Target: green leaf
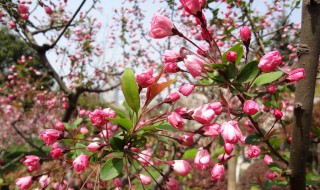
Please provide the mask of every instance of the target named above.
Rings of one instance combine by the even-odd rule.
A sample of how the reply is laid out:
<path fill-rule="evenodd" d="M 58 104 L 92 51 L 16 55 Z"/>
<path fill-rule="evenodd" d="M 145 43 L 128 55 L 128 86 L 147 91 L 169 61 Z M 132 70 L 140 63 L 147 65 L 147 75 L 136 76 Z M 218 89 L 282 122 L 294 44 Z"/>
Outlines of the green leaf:
<path fill-rule="evenodd" d="M 82 153 L 83 153 L 89 156 L 93 154 L 92 153 L 86 150 L 86 145 L 79 143 L 78 142 L 75 146 L 76 150 L 77 157 L 78 156 Z"/>
<path fill-rule="evenodd" d="M 246 83 L 252 81 L 256 76 L 259 72 L 260 71 L 258 67 L 258 61 L 253 61 L 249 63 L 242 68 L 237 77 L 236 81 L 243 83 Z"/>
<path fill-rule="evenodd" d="M 270 190 L 272 186 L 272 182 L 269 180 L 265 180 L 263 183 L 262 190 Z"/>
<path fill-rule="evenodd" d="M 134 73 L 132 69 L 126 68 L 128 69 L 125 69 L 122 79 L 122 85 L 121 83 L 123 93 L 127 103 L 134 112 L 138 113 L 138 112 L 140 108 L 140 102 L 139 91 L 138 86 L 135 79 Z"/>
<path fill-rule="evenodd" d="M 106 181 L 114 178 L 118 176 L 119 176 L 122 171 L 123 167 L 123 159 L 121 158 L 111 158 L 106 161 L 102 167 L 100 173 L 100 179 Z"/>
<path fill-rule="evenodd" d="M 133 124 L 131 120 L 124 118 L 108 118 L 108 120 L 113 122 L 119 124 L 119 125 L 123 130 L 128 131 L 132 128 Z"/>
<path fill-rule="evenodd" d="M 223 53 L 222 57 L 222 61 L 223 63 L 227 63 L 228 62 L 226 58 L 226 56 L 229 51 L 233 51 L 237 53 L 237 57 L 235 61 L 236 66 L 238 63 L 239 65 L 239 63 L 242 58 L 244 53 L 244 49 L 243 48 L 242 43 L 238 43 L 232 47 L 227 51 Z"/>
<path fill-rule="evenodd" d="M 213 79 L 215 83 L 220 84 L 222 84 L 226 82 L 226 79 L 216 71 L 212 72 L 208 72 L 207 74 L 212 78 L 210 79 Z"/>
<path fill-rule="evenodd" d="M 279 148 L 282 143 L 283 142 L 279 139 L 275 138 L 270 138 L 272 139 L 269 139 L 270 144 L 275 148 L 277 148 L 275 149 Z"/>
<path fill-rule="evenodd" d="M 209 85 L 213 84 L 214 81 L 210 78 L 204 78 L 200 80 L 199 83 L 203 85 Z"/>
<path fill-rule="evenodd" d="M 180 130 L 178 130 L 168 123 L 166 122 L 162 122 L 164 123 L 161 123 L 157 125 L 155 125 L 156 128 L 160 130 L 170 131 L 174 132 L 178 132 Z"/>
<path fill-rule="evenodd" d="M 261 140 L 260 137 L 259 137 L 256 135 L 248 135 L 250 136 L 246 137 L 245 142 L 247 144 L 259 144 Z"/>
<path fill-rule="evenodd" d="M 147 142 L 147 139 L 144 137 L 142 136 L 137 138 L 132 140 L 131 143 L 132 145 L 133 143 L 134 147 L 136 147 L 141 148 L 145 146 Z"/>
<path fill-rule="evenodd" d="M 273 82 L 280 78 L 283 74 L 283 72 L 281 71 L 277 71 L 275 72 L 267 73 L 261 74 L 263 75 L 258 76 L 254 82 L 255 87 L 256 86 L 259 86 Z"/>
<path fill-rule="evenodd" d="M 115 151 L 123 151 L 124 149 L 124 140 L 120 138 L 116 137 L 113 137 L 109 138 L 109 140 L 111 148 Z"/>
<path fill-rule="evenodd" d="M 73 125 L 76 126 L 77 126 L 82 123 L 83 119 L 84 118 L 78 118 L 74 121 Z"/>
<path fill-rule="evenodd" d="M 197 149 L 190 149 L 186 151 L 185 152 L 182 157 L 182 159 L 193 159 L 198 151 Z"/>
<path fill-rule="evenodd" d="M 232 79 L 236 77 L 237 76 L 238 70 L 236 66 L 232 63 L 228 63 L 227 66 L 226 73 L 226 77 L 230 79 Z"/>
<path fill-rule="evenodd" d="M 272 171 L 282 172 L 282 170 L 279 165 L 275 163 L 272 163 L 269 165 L 269 169 Z"/>

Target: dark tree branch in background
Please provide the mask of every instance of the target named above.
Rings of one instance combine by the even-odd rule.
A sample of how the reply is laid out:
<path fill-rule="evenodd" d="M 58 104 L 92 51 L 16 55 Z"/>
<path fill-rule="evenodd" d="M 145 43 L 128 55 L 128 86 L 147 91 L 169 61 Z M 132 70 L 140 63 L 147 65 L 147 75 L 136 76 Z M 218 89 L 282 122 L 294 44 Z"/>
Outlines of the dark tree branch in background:
<path fill-rule="evenodd" d="M 71 24 L 72 22 L 75 18 L 78 13 L 79 12 L 86 1 L 87 0 L 83 0 L 82 2 L 72 17 L 64 28 L 63 30 L 57 38 L 48 48 L 48 49 L 52 49 L 58 42 L 64 34 L 65 32 Z"/>
<path fill-rule="evenodd" d="M 298 82 L 296 87 L 295 104 L 294 110 L 295 122 L 293 129 L 290 157 L 290 167 L 291 171 L 290 180 L 290 186 L 291 190 L 302 190 L 306 188 L 306 164 L 307 154 L 309 150 L 310 142 L 310 128 L 311 124 L 316 80 L 319 61 L 320 45 L 320 0 L 303 0 L 302 11 L 302 20 L 300 44 L 298 48 L 299 66 L 305 69 L 306 73 L 306 78 Z"/>

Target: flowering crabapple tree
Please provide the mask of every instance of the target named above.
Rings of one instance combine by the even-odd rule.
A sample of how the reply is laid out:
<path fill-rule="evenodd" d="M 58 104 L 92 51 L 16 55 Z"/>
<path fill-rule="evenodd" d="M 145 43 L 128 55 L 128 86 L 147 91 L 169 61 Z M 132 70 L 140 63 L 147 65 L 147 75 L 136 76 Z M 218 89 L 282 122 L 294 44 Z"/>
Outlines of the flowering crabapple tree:
<path fill-rule="evenodd" d="M 80 111 L 73 123 L 56 122 L 54 127 L 41 132 L 40 137 L 50 149 L 50 154 L 43 157 L 27 154 L 23 162 L 29 173 L 18 178 L 15 183 L 21 189 L 54 187 L 54 189 L 83 188 L 94 189 L 98 186 L 106 188 L 127 189 L 148 189 L 153 180 L 154 189 L 183 189 L 182 180 L 191 178 L 195 170 L 204 170 L 214 185 L 219 183 L 225 176 L 226 165 L 230 166 L 228 161 L 243 153 L 247 159 L 261 158 L 269 169 L 265 176 L 268 180 L 258 185 L 263 189 L 269 189 L 273 186 L 284 188 L 290 184 L 292 189 L 306 189 L 306 158 L 310 137 L 310 128 L 311 114 L 320 48 L 317 44 L 319 29 L 310 30 L 313 23 L 319 26 L 319 5 L 319 1 L 303 1 L 303 16 L 308 16 L 302 26 L 301 44 L 298 49 L 299 65 L 293 64 L 294 61 L 289 59 L 285 62 L 280 52 L 276 49 L 266 47 L 258 30 L 248 10 L 243 10 L 248 4 L 242 1 L 226 2 L 229 8 L 241 9 L 249 22 L 236 25 L 231 29 L 221 23 L 219 19 L 212 18 L 215 23 L 224 28 L 229 39 L 230 49 L 225 48 L 222 38 L 217 37 L 204 12 L 212 2 L 201 0 L 180 0 L 181 7 L 184 14 L 196 20 L 193 27 L 199 29 L 194 31 L 194 38 L 203 41 L 206 45 L 198 45 L 191 36 L 187 34 L 165 15 L 155 14 L 151 21 L 151 28 L 148 35 L 155 40 L 166 38 L 180 38 L 192 46 L 188 47 L 182 46 L 179 51 L 168 49 L 163 54 L 163 66 L 156 74 L 151 67 L 137 75 L 130 67 L 124 70 L 121 81 L 121 87 L 125 102 L 122 109 L 111 106 L 93 110 L 88 114 L 84 111 Z M 218 95 L 211 101 L 195 107 L 175 107 L 181 96 L 190 97 L 197 88 L 214 88 Z M 292 98 L 289 90 L 296 82 L 299 95 L 296 99 L 295 112 L 295 120 L 292 139 L 287 131 L 288 117 L 293 102 L 283 100 Z M 158 103 L 152 104 L 157 97 L 179 79 L 180 74 L 189 75 L 190 81 L 180 86 L 178 90 L 169 94 Z M 292 140 L 291 154 L 280 146 L 282 140 Z M 27 11 L 19 10 L 21 18 L 26 18 Z M 309 179 L 308 185 L 316 184 L 313 179 Z M 203 140 L 201 146 L 196 142 Z M 186 23 L 187 28 L 191 23 Z M 85 124 L 86 130 L 82 129 Z"/>

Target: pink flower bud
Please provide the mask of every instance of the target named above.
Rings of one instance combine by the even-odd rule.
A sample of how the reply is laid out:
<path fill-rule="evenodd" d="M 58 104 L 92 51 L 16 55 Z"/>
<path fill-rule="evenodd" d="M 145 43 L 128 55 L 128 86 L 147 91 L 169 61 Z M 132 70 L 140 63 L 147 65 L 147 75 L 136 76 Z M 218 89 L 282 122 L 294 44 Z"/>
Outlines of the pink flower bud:
<path fill-rule="evenodd" d="M 149 36 L 152 38 L 158 39 L 173 35 L 173 32 L 174 26 L 172 22 L 169 18 L 159 15 L 154 15 L 151 22 L 151 29 L 149 33 Z"/>
<path fill-rule="evenodd" d="M 33 155 L 30 155 L 25 157 L 26 158 L 23 163 L 24 164 L 27 166 L 35 166 L 39 164 L 40 158 L 37 156 Z"/>
<path fill-rule="evenodd" d="M 180 95 L 176 92 L 174 92 L 170 94 L 163 100 L 163 102 L 168 103 L 176 102 L 176 101 L 180 99 Z"/>
<path fill-rule="evenodd" d="M 255 158 L 259 156 L 261 152 L 260 148 L 258 146 L 252 145 L 254 146 L 250 146 L 248 151 L 247 156 L 249 158 Z"/>
<path fill-rule="evenodd" d="M 269 86 L 268 88 L 268 92 L 272 94 L 274 94 L 276 92 L 276 88 L 273 86 Z"/>
<path fill-rule="evenodd" d="M 193 91 L 195 86 L 190 84 L 186 84 L 184 85 L 179 88 L 179 92 L 185 96 L 189 96 L 192 92 Z"/>
<path fill-rule="evenodd" d="M 244 123 L 244 124 L 246 127 L 246 129 L 248 133 L 252 133 L 254 131 L 254 127 L 250 120 L 246 120 Z"/>
<path fill-rule="evenodd" d="M 216 163 L 212 169 L 211 174 L 211 180 L 218 181 L 222 180 L 222 179 L 224 176 L 224 170 L 225 170 L 223 165 L 218 163 L 217 165 Z"/>
<path fill-rule="evenodd" d="M 234 148 L 234 145 L 230 143 L 225 143 L 224 145 L 225 153 L 229 155 L 231 154 Z"/>
<path fill-rule="evenodd" d="M 151 160 L 152 152 L 151 154 L 150 150 L 147 149 L 147 150 L 140 151 L 142 152 L 138 154 L 139 158 L 137 160 L 141 163 L 145 165 L 149 165 Z"/>
<path fill-rule="evenodd" d="M 210 155 L 207 149 L 203 149 L 202 147 L 200 148 L 199 148 L 197 153 L 194 159 L 194 164 L 197 169 L 201 169 L 202 170 L 207 169 L 205 168 L 209 165 L 210 161 Z"/>
<path fill-rule="evenodd" d="M 50 7 L 46 6 L 45 8 L 45 12 L 49 15 L 53 14 L 53 11 Z"/>
<path fill-rule="evenodd" d="M 179 174 L 179 175 L 184 176 L 188 175 L 191 170 L 192 169 L 190 165 L 187 161 L 183 160 L 174 160 L 174 163 L 171 165 L 174 171 Z"/>
<path fill-rule="evenodd" d="M 55 148 L 57 149 L 53 149 L 50 153 L 53 159 L 57 158 L 63 155 L 63 152 L 64 150 L 60 148 Z"/>
<path fill-rule="evenodd" d="M 267 179 L 272 180 L 278 176 L 274 173 L 275 172 L 270 171 L 266 173 L 265 176 Z"/>
<path fill-rule="evenodd" d="M 79 112 L 79 116 L 82 117 L 84 117 L 86 114 L 86 110 L 80 110 Z"/>
<path fill-rule="evenodd" d="M 115 178 L 114 177 L 113 182 L 116 187 L 122 187 L 122 183 L 120 178 Z"/>
<path fill-rule="evenodd" d="M 261 71 L 266 72 L 271 72 L 275 70 L 278 66 L 282 64 L 282 59 L 280 53 L 277 51 L 271 51 L 263 56 L 260 60 L 258 66 L 259 67 Z"/>
<path fill-rule="evenodd" d="M 179 71 L 179 66 L 178 68 L 177 63 L 173 62 L 169 62 L 165 64 L 164 67 L 164 71 L 167 73 L 175 73 Z"/>
<path fill-rule="evenodd" d="M 243 42 L 250 42 L 251 37 L 251 33 L 250 29 L 246 26 L 242 26 L 240 29 L 240 36 Z"/>
<path fill-rule="evenodd" d="M 182 60 L 182 56 L 181 58 L 180 53 L 172 50 L 165 50 L 163 54 L 163 62 L 176 62 Z"/>
<path fill-rule="evenodd" d="M 226 57 L 227 61 L 232 62 L 234 62 L 237 58 L 237 53 L 233 51 L 229 51 L 228 53 L 227 51 Z"/>
<path fill-rule="evenodd" d="M 96 152 L 101 146 L 99 142 L 92 142 L 94 143 L 90 143 L 86 148 L 86 150 L 88 150 L 90 152 Z"/>
<path fill-rule="evenodd" d="M 60 136 L 60 132 L 58 130 L 52 129 L 47 129 L 40 134 L 40 138 L 48 145 L 50 145 L 57 141 L 57 140 Z"/>
<path fill-rule="evenodd" d="M 283 113 L 279 110 L 280 109 L 274 108 L 274 112 L 273 113 L 276 119 L 281 119 L 283 117 Z"/>
<path fill-rule="evenodd" d="M 16 23 L 14 21 L 10 21 L 9 23 L 10 29 L 14 29 L 16 27 Z"/>
<path fill-rule="evenodd" d="M 167 117 L 169 123 L 174 127 L 179 130 L 182 129 L 182 128 L 184 124 L 183 118 L 178 114 L 176 112 L 172 112 L 168 117 L 168 119 Z"/>
<path fill-rule="evenodd" d="M 300 80 L 305 78 L 306 76 L 305 69 L 303 68 L 298 68 L 293 70 L 288 74 L 287 78 L 286 76 L 286 80 L 288 80 L 290 82 L 296 82 Z"/>
<path fill-rule="evenodd" d="M 60 131 L 63 131 L 65 128 L 64 123 L 60 121 L 57 121 L 55 124 L 55 128 Z"/>
<path fill-rule="evenodd" d="M 24 177 L 19 178 L 16 180 L 16 184 L 20 190 L 25 190 L 29 189 L 32 185 L 33 181 L 33 177 L 31 176 L 26 176 Z"/>
<path fill-rule="evenodd" d="M 187 108 L 183 107 L 179 107 L 177 108 L 173 111 L 180 115 L 184 114 L 189 110 Z"/>
<path fill-rule="evenodd" d="M 269 165 L 274 162 L 273 161 L 272 157 L 270 157 L 270 156 L 266 154 L 264 157 L 264 160 L 263 160 L 266 165 Z"/>
<path fill-rule="evenodd" d="M 143 174 L 139 174 L 135 176 L 139 179 L 140 179 L 141 183 L 144 185 L 150 185 L 151 181 L 151 178 L 148 176 Z"/>
<path fill-rule="evenodd" d="M 40 183 L 41 188 L 43 188 L 47 187 L 50 183 L 50 177 L 47 176 L 49 175 L 42 175 L 39 180 L 39 185 Z"/>
<path fill-rule="evenodd" d="M 220 124 L 216 123 L 212 123 L 212 124 L 207 125 L 202 128 L 203 133 L 202 134 L 203 136 L 210 137 L 215 137 L 219 136 L 220 126 L 221 128 Z"/>
<path fill-rule="evenodd" d="M 189 73 L 194 77 L 200 76 L 202 71 L 204 70 L 204 64 L 205 62 L 197 57 L 193 55 L 187 55 L 187 56 L 184 60 L 185 65 Z"/>
<path fill-rule="evenodd" d="M 243 140 L 243 136 L 241 131 L 238 126 L 236 121 L 231 120 L 231 121 L 226 122 L 221 126 L 220 131 L 221 135 L 225 142 L 225 143 L 229 143 L 233 144 L 238 143 L 238 142 Z"/>
<path fill-rule="evenodd" d="M 180 0 L 180 1 L 182 4 L 184 8 L 189 14 L 197 16 L 199 11 L 200 12 L 201 12 L 201 8 L 203 4 L 203 1 L 201 0 Z"/>
<path fill-rule="evenodd" d="M 258 105 L 255 101 L 251 100 L 247 100 L 244 104 L 243 110 L 245 113 L 249 115 L 253 115 L 257 113 L 260 109 Z"/>
<path fill-rule="evenodd" d="M 194 110 L 193 115 L 192 113 L 192 118 L 196 121 L 202 124 L 210 124 L 213 119 L 214 119 L 215 115 L 215 114 L 214 110 L 210 108 L 209 104 L 206 104 L 202 106 L 195 109 Z"/>
<path fill-rule="evenodd" d="M 154 81 L 155 80 L 153 76 L 153 69 L 151 69 L 147 71 L 140 74 L 136 76 L 136 80 L 139 86 L 140 87 L 145 88 L 151 85 Z"/>
<path fill-rule="evenodd" d="M 220 115 L 222 112 L 222 104 L 219 102 L 214 102 L 209 104 L 209 108 L 213 109 L 216 115 Z"/>
<path fill-rule="evenodd" d="M 89 165 L 89 157 L 85 154 L 81 153 L 73 162 L 73 166 L 75 170 L 78 174 L 82 173 Z"/>
<path fill-rule="evenodd" d="M 186 133 L 186 134 L 179 136 L 178 139 L 179 143 L 184 146 L 192 146 L 194 145 L 194 141 L 193 136 L 195 136 L 191 133 Z"/>
<path fill-rule="evenodd" d="M 29 7 L 24 4 L 20 4 L 19 3 L 18 8 L 19 13 L 24 14 L 28 14 L 29 12 Z"/>
<path fill-rule="evenodd" d="M 169 190 L 180 190 L 179 182 L 175 179 L 173 178 L 169 178 L 167 182 L 166 180 L 166 185 L 168 189 Z"/>

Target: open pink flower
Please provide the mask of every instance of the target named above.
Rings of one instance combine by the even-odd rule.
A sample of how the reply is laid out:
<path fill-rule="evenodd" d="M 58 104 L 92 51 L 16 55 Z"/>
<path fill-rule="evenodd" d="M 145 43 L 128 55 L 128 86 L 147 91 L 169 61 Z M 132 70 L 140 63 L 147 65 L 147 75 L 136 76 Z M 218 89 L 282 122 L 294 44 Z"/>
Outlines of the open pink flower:
<path fill-rule="evenodd" d="M 33 177 L 31 176 L 26 176 L 24 177 L 19 178 L 16 180 L 16 184 L 20 190 L 26 190 L 30 188 L 32 186 L 33 182 Z"/>
<path fill-rule="evenodd" d="M 194 110 L 193 115 L 192 113 L 192 118 L 196 121 L 202 124 L 210 124 L 212 120 L 213 120 L 215 116 L 215 112 L 214 111 L 212 108 L 210 108 L 209 104 L 206 104 L 202 106 L 195 109 Z"/>
<path fill-rule="evenodd" d="M 39 164 L 40 158 L 37 156 L 33 155 L 29 155 L 24 158 L 26 158 L 23 163 L 24 164 L 27 166 L 35 166 Z"/>
<path fill-rule="evenodd" d="M 158 15 L 154 15 L 151 22 L 151 29 L 149 33 L 149 36 L 153 38 L 158 39 L 173 35 L 172 29 L 174 29 L 174 26 L 171 20 L 168 18 L 164 16 Z"/>
<path fill-rule="evenodd" d="M 258 157 L 261 153 L 261 151 L 259 147 L 254 145 L 252 146 L 250 146 L 248 151 L 247 156 L 249 158 L 254 158 Z"/>

